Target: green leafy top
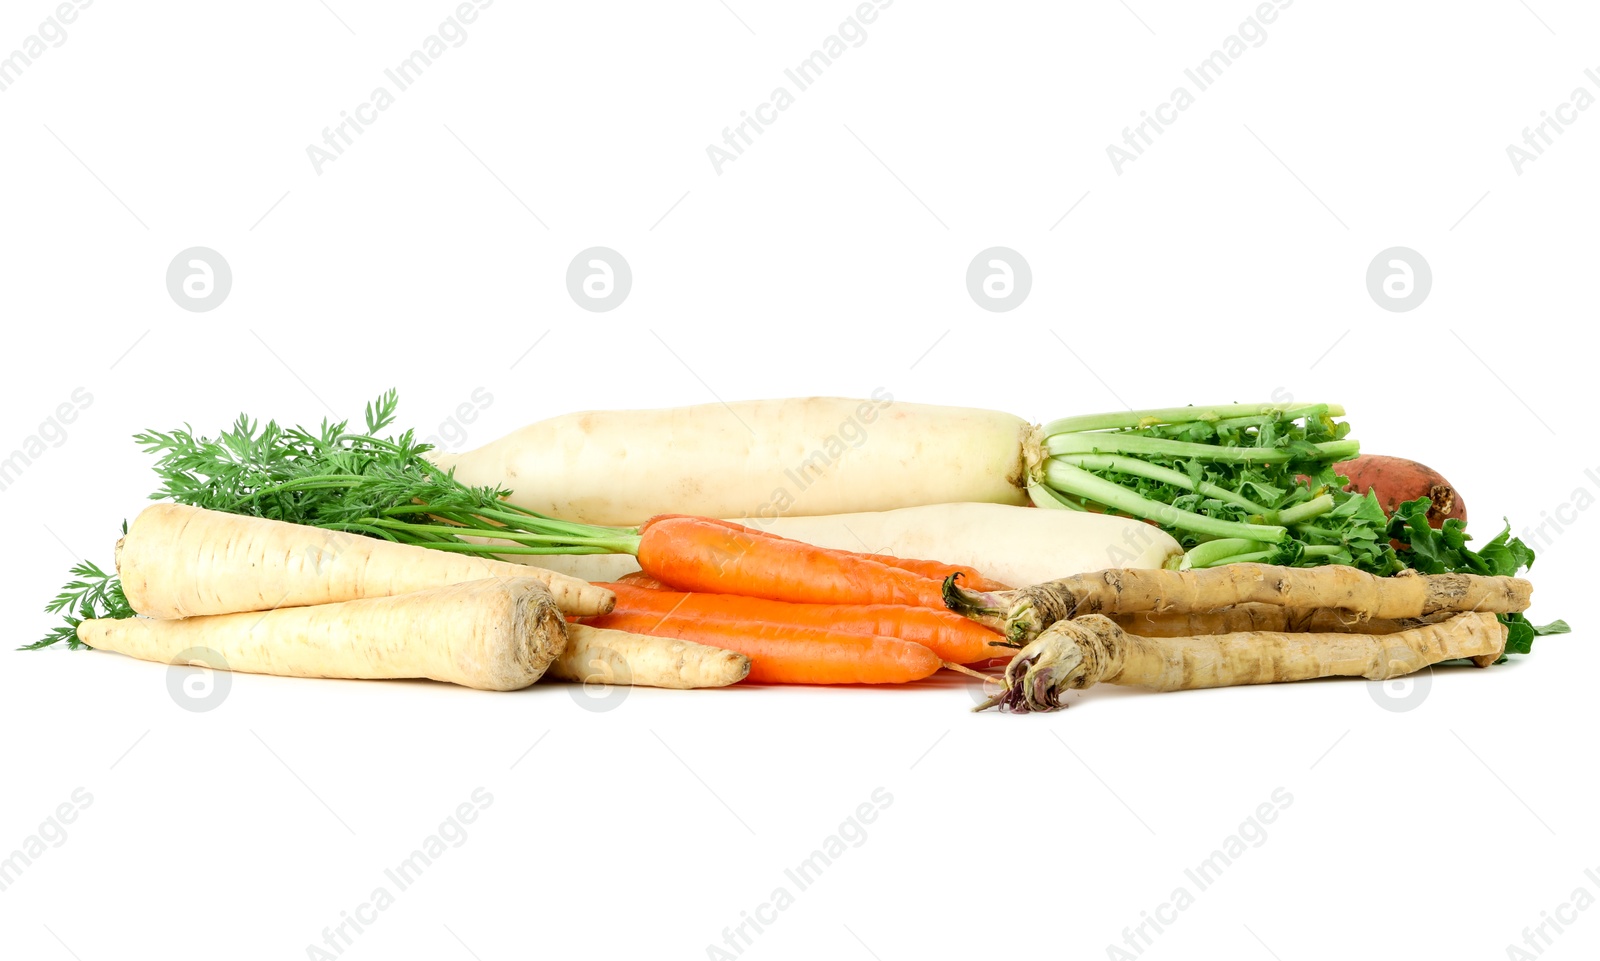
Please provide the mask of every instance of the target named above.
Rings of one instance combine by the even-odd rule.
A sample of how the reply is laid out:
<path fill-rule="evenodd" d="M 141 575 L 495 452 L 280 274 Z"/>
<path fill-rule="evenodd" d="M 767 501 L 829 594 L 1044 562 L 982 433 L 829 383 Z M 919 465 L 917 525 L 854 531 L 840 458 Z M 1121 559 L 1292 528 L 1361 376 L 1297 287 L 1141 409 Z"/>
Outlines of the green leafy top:
<path fill-rule="evenodd" d="M 1511 535 L 1508 521 L 1498 535 L 1476 552 L 1466 545 L 1471 540 L 1461 519 L 1447 518 L 1438 529 L 1430 528 L 1426 516 L 1431 504 L 1426 497 L 1403 503 L 1388 522 L 1387 534 L 1403 545 L 1397 553 L 1398 561 L 1424 574 L 1467 573 L 1489 576 L 1514 576 L 1533 565 L 1536 553 L 1522 541 Z M 1535 637 L 1569 632 L 1570 628 L 1563 619 L 1543 625 L 1534 625 L 1521 613 L 1500 615 L 1499 619 L 1508 628 L 1507 653 L 1528 654 Z"/>
<path fill-rule="evenodd" d="M 1347 422 L 1336 419 L 1329 404 L 1279 410 L 1263 404 L 1244 416 L 1212 418 L 1195 409 L 1196 418 L 1079 434 L 1070 441 L 1073 448 L 1117 452 L 1112 458 L 1070 453 L 1053 459 L 1085 467 L 1099 477 L 1134 492 L 1150 502 L 1175 508 L 1181 514 L 1236 523 L 1238 536 L 1262 541 L 1251 548 L 1251 559 L 1286 565 L 1345 564 L 1383 575 L 1403 569 L 1384 533 L 1388 520 L 1375 497 L 1350 493 L 1333 465 L 1360 452 Z M 1165 522 L 1187 551 L 1216 538 L 1215 533 Z M 1127 463 L 1130 458 L 1177 473 L 1187 480 L 1182 484 L 1136 472 L 1140 465 Z M 1228 563 L 1238 556 L 1213 551 L 1209 563 Z M 1150 511 L 1158 520 L 1172 515 Z M 1286 535 L 1271 541 L 1273 532 Z"/>
<path fill-rule="evenodd" d="M 19 648 L 25 650 L 37 650 L 65 640 L 70 650 L 84 646 L 76 633 L 81 621 L 100 618 L 119 618 L 135 616 L 118 579 L 92 562 L 82 561 L 70 569 L 74 577 L 46 607 L 46 613 L 64 613 L 63 623 L 49 631 L 44 638 Z M 127 526 L 125 521 L 122 528 L 125 534 Z"/>
<path fill-rule="evenodd" d="M 1182 408 L 1086 416 L 1048 424 L 1042 484 L 1055 492 L 1040 504 L 1129 514 L 1157 521 L 1177 538 L 1186 551 L 1184 566 L 1213 566 L 1247 560 L 1298 567 L 1340 563 L 1383 576 L 1409 568 L 1432 574 L 1453 572 L 1512 576 L 1533 564 L 1535 552 L 1506 529 L 1476 552 L 1460 519 L 1448 519 L 1438 531 L 1427 525 L 1428 498 L 1406 502 L 1390 517 L 1373 494 L 1347 491 L 1349 480 L 1335 465 L 1358 454 L 1348 423 L 1335 418 L 1343 409 L 1330 404 L 1283 408 L 1266 405 L 1229 405 L 1224 408 Z M 1567 631 L 1564 621 L 1535 627 L 1521 614 L 1501 616 L 1509 631 L 1508 652 L 1527 653 L 1535 636 Z M 1078 471 L 1051 469 L 1061 463 Z"/>
<path fill-rule="evenodd" d="M 352 430 L 348 421 L 324 422 L 315 431 L 242 416 L 214 438 L 196 434 L 190 426 L 166 432 L 144 431 L 134 439 L 157 458 L 155 469 L 160 485 L 150 499 L 265 518 L 450 551 L 488 555 L 534 555 L 560 553 L 625 553 L 637 550 L 638 530 L 565 523 L 509 504 L 503 488 L 467 486 L 425 458 L 432 445 L 417 441 L 412 430 L 396 436 L 378 436 L 396 420 L 398 393 L 392 389 L 365 407 L 365 432 Z M 29 648 L 45 647 L 64 640 L 76 649 L 76 626 L 85 618 L 134 616 L 114 576 L 87 561 L 72 569 L 74 577 L 47 610 L 66 614 L 65 622 Z M 475 542 L 466 538 L 494 538 L 498 543 Z"/>

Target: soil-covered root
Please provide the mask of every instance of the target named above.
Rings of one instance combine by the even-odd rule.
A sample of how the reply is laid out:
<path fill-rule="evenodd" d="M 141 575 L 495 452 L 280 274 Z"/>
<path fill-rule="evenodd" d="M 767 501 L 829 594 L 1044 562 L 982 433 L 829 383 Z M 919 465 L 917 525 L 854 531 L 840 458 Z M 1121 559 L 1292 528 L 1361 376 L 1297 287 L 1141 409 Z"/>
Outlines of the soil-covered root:
<path fill-rule="evenodd" d="M 1452 573 L 1427 576 L 1408 569 L 1392 577 L 1380 577 L 1347 566 L 1296 568 L 1244 563 L 1192 571 L 1112 569 L 1069 577 L 1013 591 L 981 592 L 962 588 L 957 577 L 945 580 L 943 597 L 948 607 L 1003 633 L 1014 646 L 1027 643 L 1055 622 L 1088 614 L 1174 613 L 1179 614 L 1212 612 L 1242 604 L 1269 604 L 1299 610 L 1334 608 L 1367 618 L 1398 619 L 1422 617 L 1441 612 L 1511 613 L 1527 610 L 1533 586 L 1525 579 Z"/>
<path fill-rule="evenodd" d="M 1485 667 L 1503 655 L 1507 632 L 1492 613 L 1461 613 L 1440 621 L 1384 635 L 1322 632 L 1298 633 L 1263 631 L 1156 639 L 1128 633 L 1105 615 L 1091 615 L 1057 622 L 1022 649 L 1007 668 L 1002 692 L 978 710 L 998 704 L 1004 712 L 1019 713 L 1060 710 L 1064 693 L 1102 682 L 1165 691 L 1291 681 L 1334 676 L 1359 676 L 1377 681 L 1402 676 L 1441 661 L 1468 658 Z"/>

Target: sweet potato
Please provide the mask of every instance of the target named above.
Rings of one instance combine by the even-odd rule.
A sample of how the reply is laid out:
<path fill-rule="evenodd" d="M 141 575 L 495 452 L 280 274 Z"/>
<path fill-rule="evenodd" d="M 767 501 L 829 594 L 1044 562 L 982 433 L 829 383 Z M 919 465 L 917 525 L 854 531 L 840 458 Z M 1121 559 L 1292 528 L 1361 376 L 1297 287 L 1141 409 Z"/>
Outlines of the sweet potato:
<path fill-rule="evenodd" d="M 1461 495 L 1442 475 L 1424 465 L 1404 458 L 1380 455 L 1362 455 L 1354 460 L 1335 464 L 1335 470 L 1349 478 L 1348 490 L 1359 493 L 1373 490 L 1385 512 L 1392 514 L 1401 503 L 1421 497 L 1429 498 L 1431 505 L 1427 513 L 1428 524 L 1435 529 L 1440 528 L 1446 519 L 1455 518 L 1466 523 L 1467 511 Z"/>

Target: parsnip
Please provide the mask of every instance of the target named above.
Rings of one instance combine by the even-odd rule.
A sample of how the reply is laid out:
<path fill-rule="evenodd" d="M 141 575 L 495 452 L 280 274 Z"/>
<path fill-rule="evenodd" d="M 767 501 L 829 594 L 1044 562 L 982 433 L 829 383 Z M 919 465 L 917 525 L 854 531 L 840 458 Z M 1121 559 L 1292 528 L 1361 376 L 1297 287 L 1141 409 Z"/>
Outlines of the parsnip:
<path fill-rule="evenodd" d="M 579 682 L 680 689 L 725 687 L 744 679 L 750 672 L 751 660 L 742 654 L 688 641 L 601 628 L 573 623 L 567 625 L 568 645 L 551 666 L 547 676 L 552 679 Z"/>
<path fill-rule="evenodd" d="M 1108 617 L 1093 614 L 1056 622 L 1020 651 L 1007 668 L 1003 692 L 977 709 L 998 705 L 1014 713 L 1059 710 L 1063 694 L 1102 682 L 1166 691 L 1301 680 L 1333 676 L 1361 676 L 1375 681 L 1402 676 L 1445 660 L 1469 658 L 1479 667 L 1490 665 L 1504 653 L 1507 632 L 1492 613 L 1459 613 L 1446 620 L 1390 634 L 1249 632 L 1174 638 L 1149 638 L 1127 633 Z"/>
<path fill-rule="evenodd" d="M 548 585 L 561 611 L 580 616 L 606 613 L 615 602 L 611 592 L 574 578 L 536 567 L 388 542 L 375 538 L 173 504 L 154 504 L 140 513 L 117 548 L 117 564 L 124 592 L 134 610 L 146 616 L 170 618 L 294 607 L 397 594 L 490 577 L 536 579 Z"/>
<path fill-rule="evenodd" d="M 880 391 L 870 400 L 816 397 L 799 399 L 747 401 L 656 410 L 595 411 L 570 414 L 535 423 L 471 452 L 429 455 L 467 485 L 509 488 L 515 505 L 573 522 L 634 526 L 661 512 L 730 518 L 825 514 L 966 501 L 1026 504 L 1024 447 L 1039 453 L 1027 421 L 999 412 L 903 403 Z"/>
<path fill-rule="evenodd" d="M 167 663 L 196 648 L 215 653 L 227 670 L 284 676 L 370 679 L 428 678 L 485 690 L 516 690 L 534 683 L 566 645 L 565 625 L 546 585 L 532 577 L 472 581 L 404 594 L 312 606 L 172 619 L 132 618 L 84 620 L 78 627 L 78 637 L 92 648 L 113 651 L 146 660 Z"/>
<path fill-rule="evenodd" d="M 971 567 L 1000 582 L 1022 586 L 1109 567 L 1157 568 L 1183 552 L 1177 541 L 1161 529 L 1141 521 L 1104 514 L 968 502 L 910 507 L 887 511 L 828 515 L 730 519 L 771 533 L 828 548 L 915 558 L 934 558 L 958 566 Z M 540 564 L 589 581 L 613 582 L 639 568 L 632 555 L 550 555 L 538 558 Z"/>

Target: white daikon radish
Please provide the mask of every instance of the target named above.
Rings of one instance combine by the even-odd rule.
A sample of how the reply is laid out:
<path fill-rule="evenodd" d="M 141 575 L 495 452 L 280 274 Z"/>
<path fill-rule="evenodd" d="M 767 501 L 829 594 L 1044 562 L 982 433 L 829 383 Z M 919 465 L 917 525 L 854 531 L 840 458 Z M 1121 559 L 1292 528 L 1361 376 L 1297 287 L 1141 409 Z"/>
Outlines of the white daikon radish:
<path fill-rule="evenodd" d="M 881 389 L 871 399 L 811 398 L 733 402 L 658 410 L 599 411 L 570 414 L 535 423 L 468 453 L 430 455 L 467 485 L 508 488 L 512 504 L 567 521 L 608 525 L 635 525 L 661 513 L 754 518 L 824 514 L 970 501 L 1026 505 L 1024 451 L 1034 431 L 1024 419 L 993 411 L 902 403 Z"/>
<path fill-rule="evenodd" d="M 1157 568 L 1183 552 L 1177 541 L 1161 529 L 1137 520 L 1104 514 L 979 503 L 952 503 L 874 512 L 770 518 L 730 518 L 745 525 L 828 548 L 933 560 L 974 568 L 990 578 L 1019 587 L 1108 568 Z M 558 555 L 538 557 L 539 565 L 591 581 L 613 581 L 639 568 L 632 555 Z"/>

